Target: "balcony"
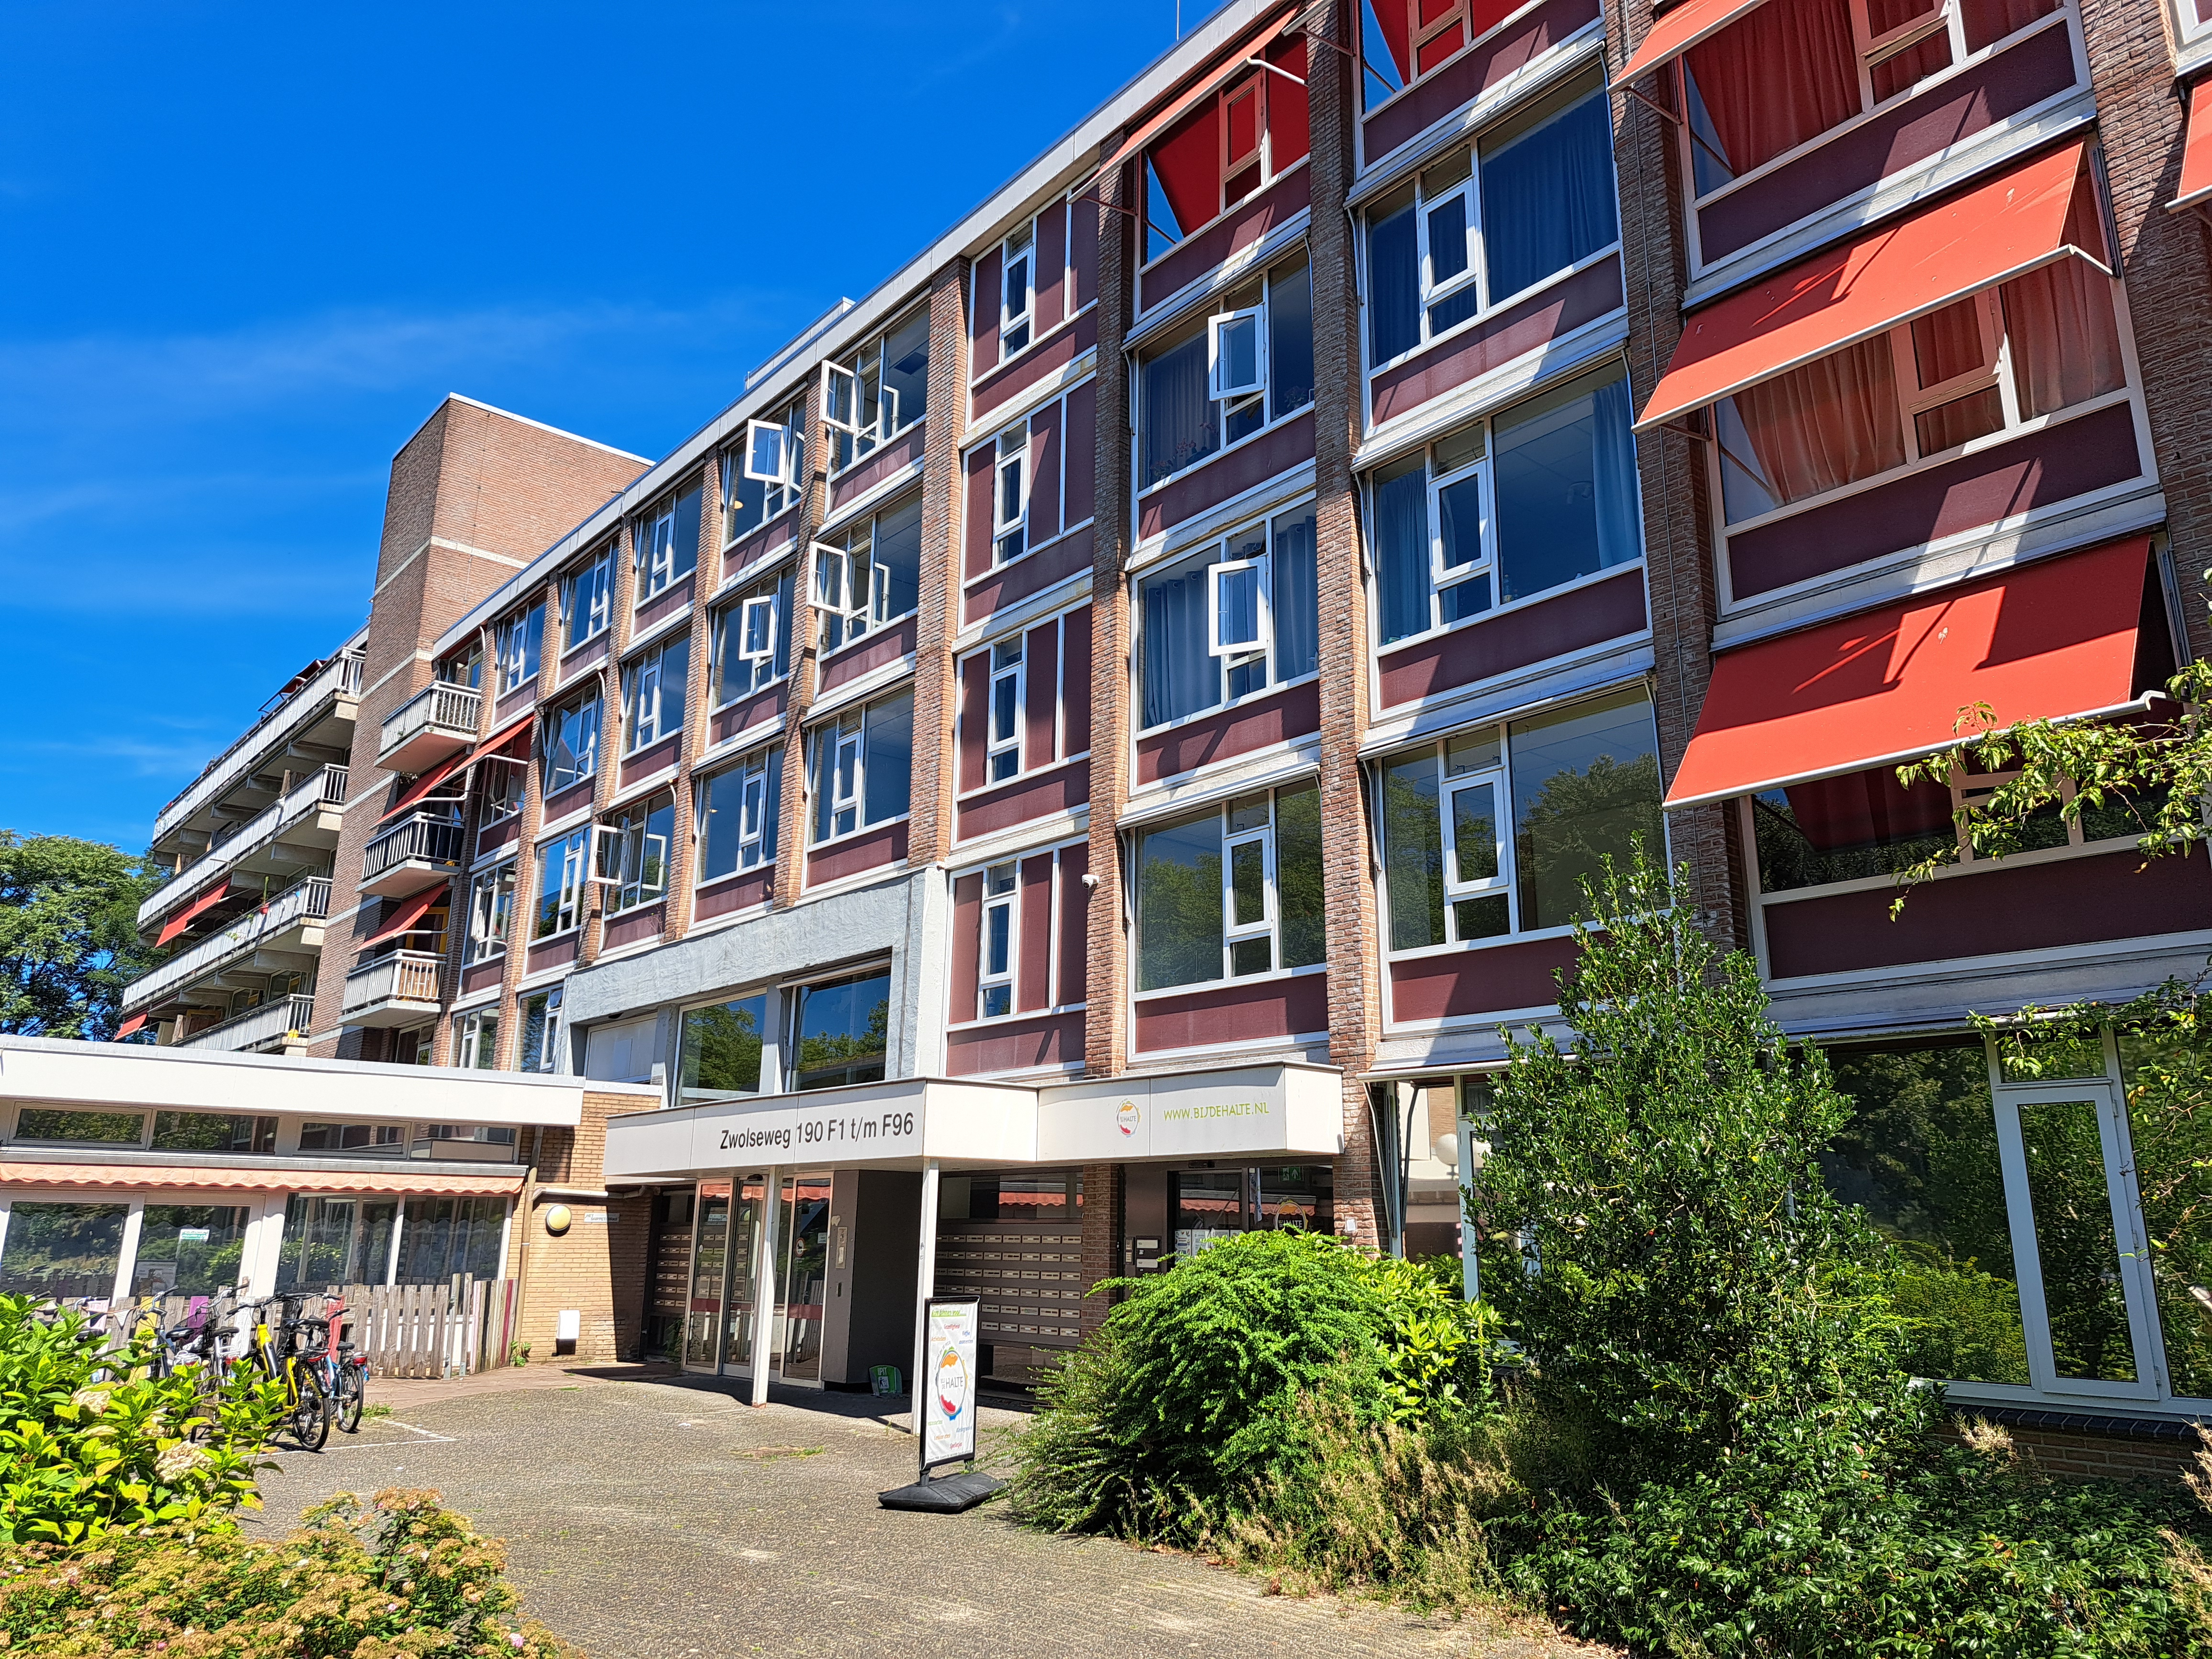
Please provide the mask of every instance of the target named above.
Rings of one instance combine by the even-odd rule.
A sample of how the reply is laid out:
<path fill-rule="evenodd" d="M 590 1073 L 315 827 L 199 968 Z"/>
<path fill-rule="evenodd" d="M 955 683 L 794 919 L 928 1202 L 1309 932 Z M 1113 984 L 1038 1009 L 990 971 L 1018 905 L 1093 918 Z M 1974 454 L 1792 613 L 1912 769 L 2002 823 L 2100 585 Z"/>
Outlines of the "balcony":
<path fill-rule="evenodd" d="M 193 986 L 216 975 L 251 965 L 277 969 L 313 965 L 320 950 L 331 890 L 331 878 L 318 875 L 301 882 L 213 935 L 156 967 L 125 988 L 121 1006 L 126 1015 L 147 1012 Z"/>
<path fill-rule="evenodd" d="M 296 994 L 276 999 L 179 1039 L 173 1046 L 237 1053 L 283 1052 L 297 1053 L 305 1051 L 306 1034 L 312 1029 L 314 1000 L 312 995 Z"/>
<path fill-rule="evenodd" d="M 346 978 L 342 1008 L 343 1024 L 362 1026 L 401 1026 L 416 1024 L 436 1017 L 440 1011 L 440 975 L 442 959 L 434 953 L 403 951 L 350 970 Z"/>
<path fill-rule="evenodd" d="M 465 861 L 463 825 L 449 818 L 426 811 L 405 816 L 373 837 L 365 849 L 360 892 L 385 897 L 403 896 L 453 877 Z"/>
<path fill-rule="evenodd" d="M 439 682 L 426 688 L 384 720 L 380 732 L 378 765 L 389 770 L 413 775 L 475 743 L 482 697 L 478 690 Z"/>
<path fill-rule="evenodd" d="M 283 874 L 285 866 L 327 865 L 327 852 L 337 846 L 348 785 L 348 768 L 331 764 L 308 775 L 303 781 L 177 874 L 145 900 L 137 914 L 137 927 L 143 932 L 226 876 Z M 305 856 L 295 855 L 295 848 L 313 849 Z"/>
<path fill-rule="evenodd" d="M 362 654 L 350 651 L 341 653 L 296 692 L 291 694 L 207 765 L 198 779 L 162 809 L 155 823 L 151 843 L 158 847 L 186 826 L 206 827 L 199 822 L 220 801 L 265 769 L 274 758 L 294 751 L 327 759 L 342 757 L 349 749 L 362 681 Z"/>

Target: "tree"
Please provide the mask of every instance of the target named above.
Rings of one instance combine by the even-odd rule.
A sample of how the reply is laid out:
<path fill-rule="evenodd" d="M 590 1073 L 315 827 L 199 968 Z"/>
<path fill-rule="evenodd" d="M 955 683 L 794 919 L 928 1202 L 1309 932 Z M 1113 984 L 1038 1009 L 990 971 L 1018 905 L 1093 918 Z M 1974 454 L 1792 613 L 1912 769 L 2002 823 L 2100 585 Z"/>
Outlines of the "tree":
<path fill-rule="evenodd" d="M 0 1033 L 94 1040 L 111 1038 L 117 1026 L 122 989 L 156 959 L 156 953 L 140 943 L 136 930 L 137 908 L 163 879 L 158 872 L 113 846 L 64 836 L 24 836 L 0 830 Z"/>

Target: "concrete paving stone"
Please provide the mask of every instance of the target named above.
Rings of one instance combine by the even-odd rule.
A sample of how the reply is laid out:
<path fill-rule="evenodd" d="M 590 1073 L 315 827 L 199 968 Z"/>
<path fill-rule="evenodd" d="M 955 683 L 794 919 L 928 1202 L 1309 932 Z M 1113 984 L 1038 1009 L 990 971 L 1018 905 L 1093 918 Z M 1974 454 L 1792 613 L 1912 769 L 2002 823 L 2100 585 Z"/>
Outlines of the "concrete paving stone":
<path fill-rule="evenodd" d="M 455 1384 L 372 1384 L 370 1399 L 395 1407 L 317 1455 L 281 1453 L 250 1528 L 278 1533 L 334 1491 L 433 1486 L 483 1531 L 505 1539 L 527 1610 L 599 1659 L 669 1659 L 770 1652 L 796 1659 L 876 1654 L 1087 1659 L 1190 1653 L 1221 1659 L 1285 1654 L 1462 1656 L 1465 1659 L 1546 1659 L 1605 1650 L 1492 1622 L 1425 1618 L 1371 1604 L 1267 1595 L 1262 1579 L 1108 1540 L 1044 1535 L 1012 1524 L 999 1503 L 954 1517 L 884 1511 L 874 1494 L 914 1478 L 902 1401 L 778 1388 L 769 1405 L 754 1409 L 727 1384 L 635 1370 L 568 1376 L 541 1365 L 490 1387 L 498 1373 Z M 1018 1413 L 985 1410 L 986 1437 L 1019 1425 Z"/>

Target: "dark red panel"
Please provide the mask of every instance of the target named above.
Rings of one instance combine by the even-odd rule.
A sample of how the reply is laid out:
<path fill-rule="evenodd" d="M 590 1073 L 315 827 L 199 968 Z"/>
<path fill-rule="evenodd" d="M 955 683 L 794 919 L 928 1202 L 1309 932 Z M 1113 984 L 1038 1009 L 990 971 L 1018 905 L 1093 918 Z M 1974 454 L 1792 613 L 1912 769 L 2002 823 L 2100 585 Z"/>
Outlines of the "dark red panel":
<path fill-rule="evenodd" d="M 1058 1001 L 1064 1006 L 1085 1000 L 1087 973 L 1087 904 L 1091 890 L 1083 878 L 1089 868 L 1089 849 L 1086 844 L 1077 844 L 1060 849 L 1060 979 Z"/>
<path fill-rule="evenodd" d="M 1376 160 L 1526 66 L 1531 61 L 1599 17 L 1598 0 L 1553 0 L 1455 59 L 1365 120 L 1364 155 Z"/>
<path fill-rule="evenodd" d="M 980 968 L 982 874 L 979 872 L 957 878 L 953 884 L 951 969 L 948 984 L 948 1022 L 956 1025 L 977 1018 Z"/>
<path fill-rule="evenodd" d="M 529 949 L 526 971 L 533 974 L 576 960 L 582 930 L 579 927 L 542 945 L 533 945 Z"/>
<path fill-rule="evenodd" d="M 1072 810 L 1088 803 L 1090 766 L 1085 760 L 1012 781 L 990 792 L 963 801 L 957 805 L 957 836 L 963 840 L 994 833 Z"/>
<path fill-rule="evenodd" d="M 957 790 L 965 793 L 980 787 L 986 781 L 988 697 L 989 677 L 989 653 L 984 650 L 965 659 L 960 665 Z"/>
<path fill-rule="evenodd" d="M 725 554 L 722 568 L 725 580 L 776 554 L 791 544 L 796 538 L 797 514 L 788 510 L 770 523 L 751 532 L 745 538 L 732 544 Z"/>
<path fill-rule="evenodd" d="M 1380 697 L 1384 708 L 1407 703 L 1603 642 L 1644 631 L 1647 625 L 1643 571 L 1639 568 L 1523 608 L 1473 623 L 1380 656 Z"/>
<path fill-rule="evenodd" d="M 1139 276 L 1140 307 L 1154 307 L 1186 286 L 1200 279 L 1303 211 L 1310 204 L 1310 169 L 1301 167 L 1161 257 Z"/>
<path fill-rule="evenodd" d="M 1064 410 L 1060 402 L 1055 401 L 1032 414 L 1030 422 L 1029 459 L 1030 486 L 1028 526 L 1029 540 L 1040 543 L 1057 536 L 1060 528 L 1061 422 Z"/>
<path fill-rule="evenodd" d="M 2130 939 L 2212 927 L 2212 883 L 2202 853 L 2150 859 L 2129 850 L 2033 866 L 1994 865 L 1970 875 L 1925 883 L 1913 889 L 1898 920 L 1889 920 L 1896 890 L 1888 887 L 1765 907 L 1770 972 L 1776 979 Z"/>
<path fill-rule="evenodd" d="M 1138 740 L 1135 774 L 1139 785 L 1182 775 L 1202 767 L 1280 744 L 1319 730 L 1318 683 L 1310 682 Z"/>
<path fill-rule="evenodd" d="M 963 574 L 969 578 L 980 576 L 990 568 L 993 553 L 994 447 L 987 441 L 965 456 Z"/>
<path fill-rule="evenodd" d="M 1022 1012 L 1036 1012 L 1052 1006 L 1050 961 L 1053 929 L 1053 856 L 1048 853 L 1023 860 L 1019 872 L 1020 894 L 1018 905 L 1019 948 L 1017 963 L 1016 1008 Z"/>
<path fill-rule="evenodd" d="M 1036 290 L 1035 325 L 1039 332 L 1048 331 L 1064 320 L 1068 312 L 1065 305 L 1065 275 L 1067 207 L 1064 202 L 1053 204 L 1036 216 L 1035 230 Z"/>
<path fill-rule="evenodd" d="M 710 728 L 710 741 L 718 744 L 757 726 L 770 723 L 783 713 L 788 685 L 787 679 L 730 704 L 713 715 Z"/>
<path fill-rule="evenodd" d="M 1025 769 L 1035 769 L 1056 760 L 1059 625 L 1056 621 L 1030 630 L 1024 647 L 1025 692 L 1024 757 Z"/>
<path fill-rule="evenodd" d="M 817 885 L 874 869 L 896 866 L 907 857 L 908 823 L 903 818 L 807 856 L 807 884 Z"/>
<path fill-rule="evenodd" d="M 2120 404 L 1729 538 L 1728 554 L 1733 595 L 1739 599 L 1968 530 L 2140 476 L 2131 409 Z"/>
<path fill-rule="evenodd" d="M 1245 984 L 1233 982 L 1177 995 L 1140 1000 L 1135 1006 L 1134 1048 L 1145 1052 L 1290 1036 L 1328 1030 L 1328 975 L 1320 972 Z"/>
<path fill-rule="evenodd" d="M 559 684 L 565 686 L 581 673 L 605 660 L 608 654 L 612 636 L 612 629 L 606 629 L 579 647 L 562 656 L 559 665 Z"/>
<path fill-rule="evenodd" d="M 1314 423 L 1310 409 L 1238 447 L 1216 455 L 1139 500 L 1139 535 L 1148 538 L 1293 468 L 1314 456 Z"/>
<path fill-rule="evenodd" d="M 1085 1016 L 1080 1011 L 1060 1015 L 1042 1015 L 1026 1019 L 996 1021 L 947 1034 L 947 1074 L 957 1077 L 1028 1070 L 1047 1066 L 1072 1066 L 1082 1063 Z"/>
<path fill-rule="evenodd" d="M 460 979 L 460 994 L 465 996 L 499 984 L 504 971 L 504 960 L 501 959 L 475 964 L 464 969 Z"/>
<path fill-rule="evenodd" d="M 774 866 L 772 861 L 732 877 L 723 878 L 697 890 L 693 906 L 696 921 L 738 911 L 768 902 L 772 889 Z"/>
<path fill-rule="evenodd" d="M 519 837 L 521 820 L 519 812 L 509 815 L 479 830 L 477 836 L 477 856 L 481 858 L 513 842 Z"/>
<path fill-rule="evenodd" d="M 1392 962 L 1389 965 L 1394 1021 L 1423 1022 L 1555 1006 L 1557 995 L 1553 971 L 1575 961 L 1577 943 L 1571 935 Z"/>
<path fill-rule="evenodd" d="M 1066 466 L 1064 520 L 1068 526 L 1080 525 L 1092 517 L 1096 477 L 1095 455 L 1096 380 L 1088 380 L 1069 392 L 1066 399 L 1066 428 L 1074 447 Z"/>
<path fill-rule="evenodd" d="M 1624 302 L 1618 255 L 1607 258 L 1373 378 L 1373 420 L 1378 425 L 1411 411 L 1459 386 L 1540 349 L 1554 338 L 1620 308 Z"/>
<path fill-rule="evenodd" d="M 1066 660 L 1061 678 L 1063 708 L 1064 751 L 1072 754 L 1085 753 L 1091 747 L 1093 608 L 1087 605 L 1066 616 L 1063 636 Z"/>
<path fill-rule="evenodd" d="M 602 951 L 655 938 L 661 931 L 665 906 L 659 902 L 608 920 L 603 928 Z"/>
<path fill-rule="evenodd" d="M 585 779 L 544 799 L 540 823 L 550 823 L 589 807 L 593 800 L 594 784 L 592 779 Z"/>
<path fill-rule="evenodd" d="M 495 705 L 492 725 L 495 729 L 530 711 L 540 692 L 538 677 L 534 676 L 530 680 L 499 698 Z"/>
<path fill-rule="evenodd" d="M 823 693 L 858 678 L 872 670 L 897 660 L 915 649 L 917 618 L 910 616 L 903 622 L 864 636 L 861 641 L 823 660 L 820 670 L 820 687 Z"/>
<path fill-rule="evenodd" d="M 1699 215 L 1701 253 L 1707 264 L 1876 184 L 2069 88 L 2075 80 L 2069 32 L 2060 25 L 2023 40 L 1980 64 L 1842 132 L 1802 157 L 1727 195 Z"/>
<path fill-rule="evenodd" d="M 1036 342 L 1024 354 L 975 386 L 971 395 L 971 419 L 979 420 L 1018 396 L 1021 392 L 1073 362 L 1090 344 L 1085 323 L 1080 320 L 1076 326 L 1064 328 Z"/>
<path fill-rule="evenodd" d="M 1068 297 L 1070 313 L 1079 311 L 1095 297 L 1097 263 L 1098 222 L 1103 211 L 1095 195 L 1071 203 L 1070 226 L 1070 270 L 1073 289 Z"/>
<path fill-rule="evenodd" d="M 678 760 L 682 739 L 680 732 L 644 748 L 622 762 L 620 784 L 623 787 L 674 766 Z"/>
<path fill-rule="evenodd" d="M 922 459 L 927 428 L 927 421 L 913 427 L 890 444 L 881 447 L 840 475 L 830 488 L 830 513 L 834 513 Z"/>
<path fill-rule="evenodd" d="M 1050 588 L 1076 574 L 1091 569 L 1092 560 L 1092 528 L 1087 525 L 1047 548 L 1031 553 L 969 586 L 963 599 L 963 617 L 971 623 L 997 610 Z"/>
<path fill-rule="evenodd" d="M 972 271 L 973 290 L 970 371 L 971 378 L 986 374 L 999 362 L 999 325 L 1002 296 L 1000 280 L 1002 248 L 995 246 L 977 260 Z"/>
<path fill-rule="evenodd" d="M 689 604 L 692 596 L 694 576 L 689 574 L 677 580 L 637 610 L 632 634 L 641 633 L 662 620 L 673 615 Z"/>

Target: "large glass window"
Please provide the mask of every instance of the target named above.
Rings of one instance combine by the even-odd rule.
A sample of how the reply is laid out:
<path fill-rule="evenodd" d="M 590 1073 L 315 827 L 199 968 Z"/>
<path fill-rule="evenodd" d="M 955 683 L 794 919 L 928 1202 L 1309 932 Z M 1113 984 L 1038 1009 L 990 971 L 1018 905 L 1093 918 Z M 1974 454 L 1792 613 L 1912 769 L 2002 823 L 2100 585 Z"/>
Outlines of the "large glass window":
<path fill-rule="evenodd" d="M 9 1207 L 3 1243 L 0 1242 L 0 1293 L 47 1297 L 112 1297 L 116 1291 L 128 1204 L 107 1202 L 46 1202 L 16 1200 Z"/>
<path fill-rule="evenodd" d="M 465 1198 L 410 1198 L 404 1205 L 396 1284 L 441 1284 L 459 1273 L 489 1280 L 498 1276 L 508 1206 L 505 1199 L 493 1197 Z"/>
<path fill-rule="evenodd" d="M 913 611 L 918 604 L 922 503 L 918 496 L 903 505 L 889 509 L 846 532 L 838 542 L 817 544 L 816 550 L 817 608 L 821 618 L 823 652 L 833 652 Z"/>
<path fill-rule="evenodd" d="M 574 647 L 604 632 L 611 620 L 615 555 L 611 546 L 583 565 L 563 574 L 561 582 L 561 608 L 566 649 Z"/>
<path fill-rule="evenodd" d="M 538 850 L 538 880 L 533 936 L 543 939 L 574 927 L 583 919 L 585 890 L 589 873 L 589 831 L 580 829 L 543 845 Z"/>
<path fill-rule="evenodd" d="M 567 1068 L 562 1021 L 564 986 L 556 985 L 521 997 L 520 1003 L 520 1070 L 544 1073 L 563 1073 Z"/>
<path fill-rule="evenodd" d="M 700 866 L 697 880 L 702 884 L 774 861 L 775 856 L 783 750 L 780 744 L 747 756 L 736 764 L 702 781 L 698 787 Z"/>
<path fill-rule="evenodd" d="M 805 475 L 804 430 L 805 404 L 801 398 L 767 420 L 748 422 L 744 445 L 724 455 L 722 467 L 726 540 L 734 540 L 758 528 L 798 503 L 803 493 Z"/>
<path fill-rule="evenodd" d="M 1275 267 L 1262 278 L 1229 291 L 1214 304 L 1212 315 L 1194 319 L 1144 356 L 1139 370 L 1139 489 L 1148 488 L 1310 404 L 1314 392 L 1310 276 L 1303 254 Z"/>
<path fill-rule="evenodd" d="M 1314 506 L 1310 502 L 1237 532 L 1136 582 L 1139 634 L 1139 672 L 1142 727 L 1149 728 L 1221 706 L 1316 671 L 1318 632 Z"/>
<path fill-rule="evenodd" d="M 680 635 L 625 664 L 623 673 L 627 750 L 631 752 L 678 732 L 683 727 L 687 686 L 690 642 L 687 635 Z"/>
<path fill-rule="evenodd" d="M 1456 150 L 1385 197 L 1367 212 L 1370 355 L 1374 367 L 1389 362 L 1614 244 L 1619 240 L 1609 103 L 1596 83 L 1582 80 L 1485 133 L 1472 148 Z"/>
<path fill-rule="evenodd" d="M 1068 1224 L 1080 1221 L 1084 1202 L 1083 1176 L 1080 1170 L 1055 1170 L 944 1176 L 939 1184 L 939 1219 L 942 1221 L 998 1221 Z"/>
<path fill-rule="evenodd" d="M 1452 624 L 1640 558 L 1643 551 L 1629 382 L 1617 362 L 1540 392 L 1377 470 L 1371 492 L 1380 642 L 1385 644 Z"/>
<path fill-rule="evenodd" d="M 143 1137 L 145 1121 L 143 1114 L 25 1107 L 17 1112 L 15 1136 L 19 1140 L 102 1145 L 138 1145 Z"/>
<path fill-rule="evenodd" d="M 249 1209 L 234 1206 L 175 1206 L 148 1203 L 143 1211 L 132 1272 L 131 1295 L 140 1297 L 174 1294 L 204 1296 L 240 1283 Z"/>
<path fill-rule="evenodd" d="M 906 815 L 909 809 L 913 727 L 913 693 L 909 688 L 860 709 L 849 710 L 810 733 L 811 786 L 814 794 L 814 841 L 820 842 Z"/>
<path fill-rule="evenodd" d="M 683 1011 L 679 1049 L 678 1104 L 690 1104 L 714 1102 L 760 1093 L 768 1000 L 764 994 Z"/>
<path fill-rule="evenodd" d="M 1599 875 L 1606 854 L 1625 866 L 1638 836 L 1655 859 L 1665 853 L 1656 736 L 1649 701 L 1640 690 L 1578 703 L 1508 726 L 1479 727 L 1395 754 L 1382 762 L 1382 819 L 1391 949 L 1400 951 L 1481 940 L 1567 925 L 1583 909 L 1581 880 Z"/>
<path fill-rule="evenodd" d="M 599 829 L 598 875 L 609 884 L 608 910 L 612 914 L 659 900 L 665 894 L 672 860 L 675 830 L 675 799 L 672 793 L 657 793 L 623 808 Z"/>
<path fill-rule="evenodd" d="M 701 492 L 696 488 L 680 494 L 650 517 L 640 520 L 633 526 L 633 546 L 637 574 L 636 600 L 641 604 L 695 570 L 701 523 Z"/>
<path fill-rule="evenodd" d="M 2128 1129 L 2170 1389 L 2174 1395 L 2212 1399 L 2212 1312 L 2201 1299 L 2203 1286 L 2212 1285 L 2212 1068 L 2199 1042 L 2173 1032 L 2122 1031 L 2118 1043 Z"/>
<path fill-rule="evenodd" d="M 544 607 L 542 600 L 525 611 L 500 623 L 495 630 L 495 647 L 500 694 L 503 695 L 534 678 L 538 672 L 544 623 Z"/>
<path fill-rule="evenodd" d="M 843 362 L 827 364 L 824 368 L 825 420 L 834 447 L 834 466 L 842 471 L 926 416 L 928 357 L 928 315 L 927 308 L 915 312 Z"/>
<path fill-rule="evenodd" d="M 516 863 L 512 859 L 491 869 L 479 872 L 471 878 L 469 960 L 473 964 L 504 954 L 511 921 L 516 882 Z"/>
<path fill-rule="evenodd" d="M 320 1155 L 360 1154 L 372 1156 L 396 1155 L 406 1146 L 407 1126 L 399 1123 L 310 1121 L 303 1123 L 299 1138 L 299 1151 Z"/>
<path fill-rule="evenodd" d="M 789 620 L 792 613 L 794 574 L 787 568 L 759 582 L 715 616 L 713 635 L 717 708 L 771 685 L 789 672 Z"/>
<path fill-rule="evenodd" d="M 592 778 L 596 771 L 603 700 L 597 693 L 559 708 L 546 717 L 542 744 L 543 792 L 547 797 Z"/>
<path fill-rule="evenodd" d="M 798 994 L 795 1028 L 796 1064 L 793 1071 L 792 1087 L 805 1090 L 881 1080 L 885 1076 L 890 1016 L 890 974 L 885 970 L 802 988 Z"/>
<path fill-rule="evenodd" d="M 157 1111 L 150 1145 L 153 1150 L 262 1153 L 274 1152 L 277 1119 L 274 1117 L 208 1113 Z"/>
<path fill-rule="evenodd" d="M 400 1206 L 397 1200 L 294 1196 L 287 1202 L 276 1289 L 316 1291 L 351 1285 L 381 1285 L 392 1282 L 392 1253 Z"/>
<path fill-rule="evenodd" d="M 496 1006 L 454 1016 L 454 1064 L 461 1068 L 496 1069 L 498 1066 L 500 1016 Z"/>
<path fill-rule="evenodd" d="M 1136 885 L 1139 991 L 1150 991 L 1317 964 L 1326 957 L 1318 787 L 1310 783 L 1241 796 L 1191 818 L 1140 832 L 1138 838 Z"/>
<path fill-rule="evenodd" d="M 1186 1260 L 1206 1247 L 1247 1231 L 1291 1229 L 1326 1232 L 1333 1227 L 1333 1170 L 1327 1166 L 1264 1166 L 1260 1168 L 1176 1171 L 1171 1175 L 1170 1229 L 1174 1255 Z"/>

